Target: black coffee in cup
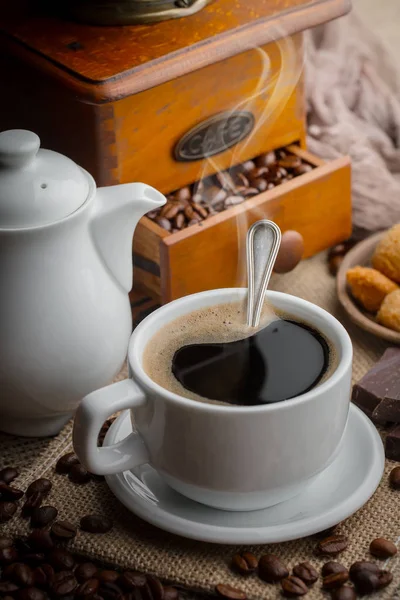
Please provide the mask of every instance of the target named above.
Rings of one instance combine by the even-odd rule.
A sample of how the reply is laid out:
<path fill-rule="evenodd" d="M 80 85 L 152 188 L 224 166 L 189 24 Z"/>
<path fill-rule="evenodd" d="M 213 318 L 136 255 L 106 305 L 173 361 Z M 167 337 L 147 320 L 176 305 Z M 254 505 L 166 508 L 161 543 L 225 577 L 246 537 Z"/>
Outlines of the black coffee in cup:
<path fill-rule="evenodd" d="M 184 388 L 203 397 L 226 403 L 246 406 L 277 402 L 295 397 L 312 389 L 322 378 L 329 364 L 329 345 L 319 332 L 305 324 L 285 319 L 279 319 L 246 338 L 232 342 L 223 343 L 193 344 L 184 346 L 175 352 L 172 362 L 172 372 Z"/>
<path fill-rule="evenodd" d="M 306 323 L 300 322 L 290 315 L 278 313 L 266 302 L 263 309 L 260 326 L 256 331 L 247 326 L 245 305 L 238 302 L 206 307 L 181 316 L 167 324 L 155 334 L 146 346 L 143 359 L 143 367 L 151 379 L 166 389 L 197 401 L 247 406 L 278 402 L 298 396 L 318 385 L 329 377 L 336 367 L 336 356 L 332 344 L 318 330 Z"/>

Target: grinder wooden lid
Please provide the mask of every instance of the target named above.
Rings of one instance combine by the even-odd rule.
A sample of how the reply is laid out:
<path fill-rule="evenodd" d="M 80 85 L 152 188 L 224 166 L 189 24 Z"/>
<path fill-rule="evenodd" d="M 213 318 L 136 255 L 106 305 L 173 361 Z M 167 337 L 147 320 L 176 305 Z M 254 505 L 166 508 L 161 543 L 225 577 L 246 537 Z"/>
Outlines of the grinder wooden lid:
<path fill-rule="evenodd" d="M 80 24 L 54 17 L 32 14 L 10 2 L 2 15 L 0 26 L 0 51 L 13 54 L 58 78 L 80 96 L 92 102 L 108 102 L 139 92 L 244 51 L 314 26 L 345 14 L 351 8 L 351 0 L 251 0 L 215 0 L 199 12 L 186 18 L 145 25 L 104 27 Z"/>

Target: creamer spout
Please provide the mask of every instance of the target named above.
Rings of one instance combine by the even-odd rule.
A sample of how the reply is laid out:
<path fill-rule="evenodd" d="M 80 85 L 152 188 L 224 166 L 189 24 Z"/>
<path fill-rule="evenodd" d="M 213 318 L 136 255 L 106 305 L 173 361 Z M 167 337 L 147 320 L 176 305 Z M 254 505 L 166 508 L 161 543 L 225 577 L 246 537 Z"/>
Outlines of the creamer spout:
<path fill-rule="evenodd" d="M 139 220 L 144 214 L 161 206 L 166 202 L 165 197 L 151 186 L 141 183 L 131 183 L 101 188 L 97 190 L 90 226 L 94 242 L 103 262 L 114 278 L 127 293 L 132 288 L 132 241 L 134 230 Z"/>

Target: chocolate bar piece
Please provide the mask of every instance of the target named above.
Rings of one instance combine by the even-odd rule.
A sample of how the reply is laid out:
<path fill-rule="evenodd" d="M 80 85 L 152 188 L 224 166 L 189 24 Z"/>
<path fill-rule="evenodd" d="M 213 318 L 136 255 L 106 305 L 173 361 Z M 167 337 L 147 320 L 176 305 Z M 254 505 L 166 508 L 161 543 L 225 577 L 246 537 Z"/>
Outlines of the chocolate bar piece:
<path fill-rule="evenodd" d="M 382 424 L 387 422 L 400 423 L 400 348 L 389 348 L 384 353 L 381 358 L 372 368 L 353 388 L 352 397 L 352 401 L 368 415 L 374 422 Z"/>
<path fill-rule="evenodd" d="M 400 396 L 398 392 L 394 397 L 385 397 L 372 412 L 372 419 L 378 423 L 391 422 L 400 422 Z M 399 383 L 399 389 L 400 387 L 400 381 Z"/>
<path fill-rule="evenodd" d="M 396 425 L 388 434 L 386 438 L 385 449 L 385 454 L 387 458 L 396 461 L 400 461 L 400 425 Z"/>

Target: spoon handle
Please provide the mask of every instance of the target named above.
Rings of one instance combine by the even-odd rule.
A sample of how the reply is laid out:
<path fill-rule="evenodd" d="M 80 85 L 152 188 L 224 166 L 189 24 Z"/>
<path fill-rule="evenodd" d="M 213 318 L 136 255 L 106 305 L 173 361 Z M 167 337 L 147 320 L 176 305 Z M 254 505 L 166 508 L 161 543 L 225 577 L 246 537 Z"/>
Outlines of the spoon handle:
<path fill-rule="evenodd" d="M 248 231 L 246 243 L 247 255 L 248 287 L 247 316 L 247 324 L 251 327 L 257 327 L 259 323 L 266 290 L 272 273 L 273 268 L 279 249 L 281 241 L 281 233 L 280 229 L 274 222 L 267 220 L 261 220 L 254 223 Z"/>

